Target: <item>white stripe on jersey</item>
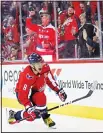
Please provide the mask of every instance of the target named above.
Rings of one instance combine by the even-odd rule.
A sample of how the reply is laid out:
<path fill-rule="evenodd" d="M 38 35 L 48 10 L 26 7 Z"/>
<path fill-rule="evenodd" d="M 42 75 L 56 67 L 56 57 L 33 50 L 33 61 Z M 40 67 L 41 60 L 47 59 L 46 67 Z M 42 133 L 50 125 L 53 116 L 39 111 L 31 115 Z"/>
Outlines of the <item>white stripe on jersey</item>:
<path fill-rule="evenodd" d="M 24 109 L 21 113 L 21 118 L 23 119 L 24 118 L 23 115 L 25 111 Z"/>
<path fill-rule="evenodd" d="M 51 74 L 49 73 L 48 72 L 48 77 L 51 82 L 55 88 L 57 85 L 58 84 L 56 84 L 54 79 L 53 79 Z"/>
<path fill-rule="evenodd" d="M 41 106 L 43 107 L 37 106 L 35 106 L 35 109 L 41 110 L 46 109 L 47 106 Z"/>

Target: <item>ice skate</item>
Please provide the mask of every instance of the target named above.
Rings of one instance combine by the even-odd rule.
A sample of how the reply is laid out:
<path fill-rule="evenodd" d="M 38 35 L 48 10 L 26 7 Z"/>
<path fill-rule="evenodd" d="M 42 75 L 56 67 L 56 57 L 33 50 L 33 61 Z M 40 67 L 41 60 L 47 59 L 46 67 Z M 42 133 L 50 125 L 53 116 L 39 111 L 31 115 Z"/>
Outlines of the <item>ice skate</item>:
<path fill-rule="evenodd" d="M 11 124 L 16 121 L 15 116 L 14 118 L 15 112 L 12 110 L 10 110 L 9 113 L 8 123 Z"/>
<path fill-rule="evenodd" d="M 56 125 L 54 121 L 49 117 L 51 116 L 47 117 L 49 118 L 43 119 L 45 124 L 49 127 L 52 128 L 54 128 L 55 130 L 56 126 L 54 125 Z"/>

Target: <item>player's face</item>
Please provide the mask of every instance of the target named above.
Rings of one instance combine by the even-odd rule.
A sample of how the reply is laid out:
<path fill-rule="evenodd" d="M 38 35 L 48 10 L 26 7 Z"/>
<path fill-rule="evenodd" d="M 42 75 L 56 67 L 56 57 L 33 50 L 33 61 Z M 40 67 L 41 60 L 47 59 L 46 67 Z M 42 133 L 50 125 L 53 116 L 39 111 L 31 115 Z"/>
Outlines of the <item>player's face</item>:
<path fill-rule="evenodd" d="M 33 68 L 35 68 L 38 73 L 40 73 L 42 71 L 43 63 L 41 62 L 37 62 L 39 63 L 34 63 L 32 64 Z"/>

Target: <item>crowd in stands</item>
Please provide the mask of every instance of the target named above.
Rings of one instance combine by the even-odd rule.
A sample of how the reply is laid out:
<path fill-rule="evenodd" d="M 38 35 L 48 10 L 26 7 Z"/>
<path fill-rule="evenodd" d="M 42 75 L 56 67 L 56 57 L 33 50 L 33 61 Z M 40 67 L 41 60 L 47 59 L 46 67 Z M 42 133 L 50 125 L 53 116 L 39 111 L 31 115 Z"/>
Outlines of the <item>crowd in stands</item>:
<path fill-rule="evenodd" d="M 103 36 L 103 1 L 99 2 L 100 6 L 100 12 L 101 30 L 99 29 L 98 18 L 97 2 L 95 1 L 86 2 L 84 1 L 58 1 L 54 3 L 55 2 L 49 1 L 20 1 L 22 2 L 16 1 L 2 1 L 1 4 L 1 13 L 2 11 L 1 20 L 2 24 L 1 31 L 2 29 L 1 36 L 1 56 L 3 60 L 7 60 L 11 61 L 18 60 L 26 60 L 28 55 L 34 52 L 38 53 L 45 56 L 51 56 L 53 61 L 57 60 L 57 56 L 59 59 L 82 58 L 100 58 L 100 44 L 103 48 L 103 40 L 101 45 L 100 42 L 100 35 Z"/>

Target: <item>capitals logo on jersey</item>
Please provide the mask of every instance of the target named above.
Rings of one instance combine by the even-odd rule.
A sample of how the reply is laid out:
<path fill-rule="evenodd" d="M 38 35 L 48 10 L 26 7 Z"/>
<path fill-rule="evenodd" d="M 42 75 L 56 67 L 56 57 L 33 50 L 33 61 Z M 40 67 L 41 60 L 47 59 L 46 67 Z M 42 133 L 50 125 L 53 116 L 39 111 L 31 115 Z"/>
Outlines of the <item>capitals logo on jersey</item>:
<path fill-rule="evenodd" d="M 26 78 L 28 79 L 32 79 L 33 77 L 34 76 L 30 76 L 29 73 L 27 73 Z"/>

